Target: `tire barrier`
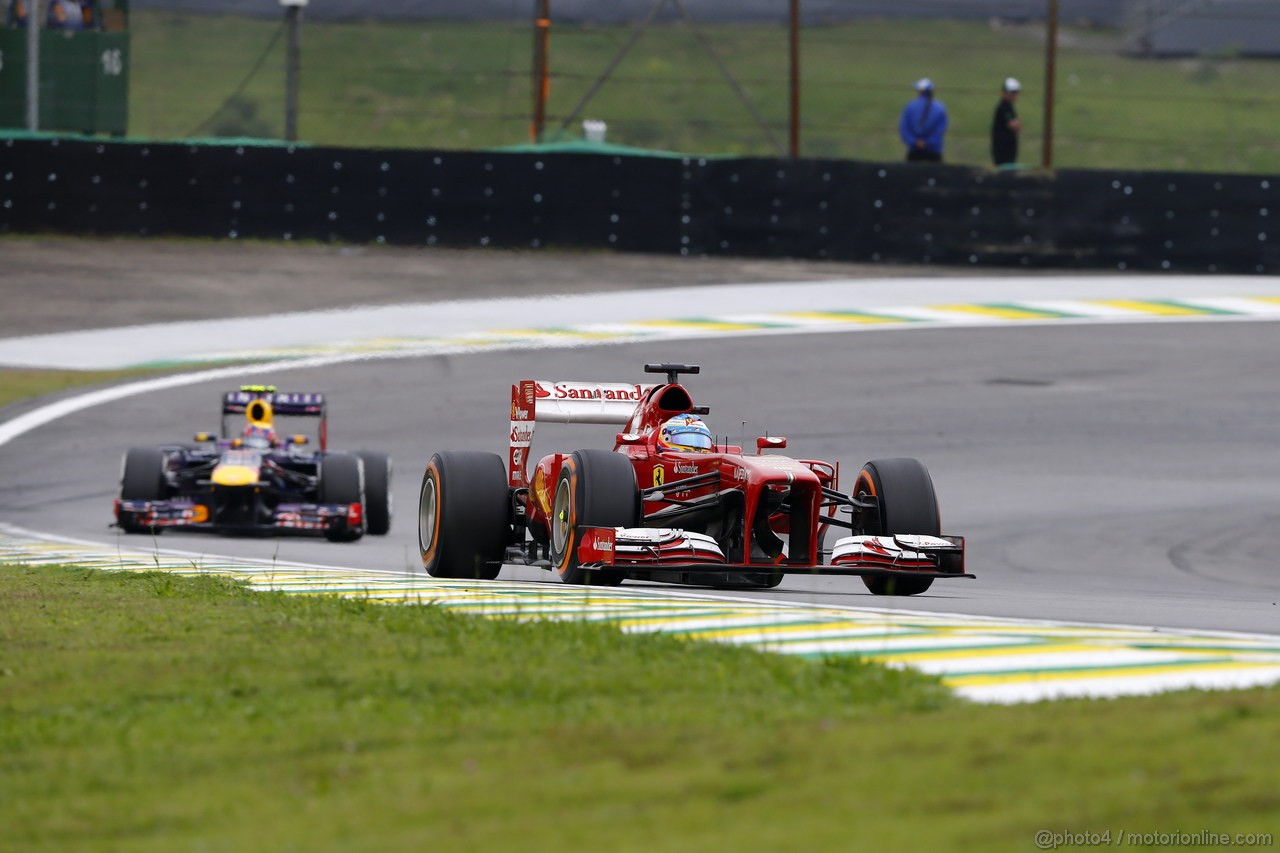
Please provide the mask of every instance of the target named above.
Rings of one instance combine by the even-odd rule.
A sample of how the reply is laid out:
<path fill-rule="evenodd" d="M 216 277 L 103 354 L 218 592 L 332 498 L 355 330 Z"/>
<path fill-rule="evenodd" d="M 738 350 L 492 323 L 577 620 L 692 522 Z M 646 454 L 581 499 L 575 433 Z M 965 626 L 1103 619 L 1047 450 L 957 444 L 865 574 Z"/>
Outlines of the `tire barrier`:
<path fill-rule="evenodd" d="M 1280 268 L 1280 179 L 1256 175 L 1118 171 L 998 172 L 970 167 L 760 158 L 688 158 L 585 153 L 347 149 L 281 145 L 112 142 L 88 139 L 16 137 L 0 140 L 0 232 L 239 238 L 466 247 L 606 249 L 699 256 L 717 255 L 1050 268 L 1054 267 L 1187 272 L 1276 273 Z"/>

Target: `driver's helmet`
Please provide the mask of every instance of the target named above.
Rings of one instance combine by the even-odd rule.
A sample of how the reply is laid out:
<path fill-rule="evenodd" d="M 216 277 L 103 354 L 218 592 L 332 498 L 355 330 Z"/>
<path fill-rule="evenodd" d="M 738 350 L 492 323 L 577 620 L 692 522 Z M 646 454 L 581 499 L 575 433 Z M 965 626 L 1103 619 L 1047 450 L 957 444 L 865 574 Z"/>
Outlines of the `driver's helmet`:
<path fill-rule="evenodd" d="M 701 418 L 695 415 L 684 414 L 668 419 L 660 428 L 658 442 L 659 447 L 679 451 L 706 452 L 711 450 L 714 442 L 711 432 Z"/>
<path fill-rule="evenodd" d="M 244 447 L 263 450 L 277 447 L 277 437 L 274 431 L 267 427 L 251 425 L 245 428 L 242 442 Z"/>

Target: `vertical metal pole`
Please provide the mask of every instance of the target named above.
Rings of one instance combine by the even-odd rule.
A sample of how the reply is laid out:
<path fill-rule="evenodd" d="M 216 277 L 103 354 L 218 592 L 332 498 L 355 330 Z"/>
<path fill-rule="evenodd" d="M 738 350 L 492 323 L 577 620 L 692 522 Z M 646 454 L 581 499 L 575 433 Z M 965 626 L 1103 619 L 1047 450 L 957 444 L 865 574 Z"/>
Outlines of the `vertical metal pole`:
<path fill-rule="evenodd" d="M 549 33 L 551 24 L 550 15 L 550 0 L 537 0 L 535 11 L 533 77 L 533 114 L 530 131 L 531 141 L 537 143 L 541 141 L 545 128 L 546 108 L 549 92 Z"/>
<path fill-rule="evenodd" d="M 297 140 L 297 120 L 300 68 L 300 22 L 301 6 L 297 5 L 286 6 L 286 18 L 288 33 L 286 70 L 285 140 L 292 142 Z"/>
<path fill-rule="evenodd" d="M 800 0 L 790 0 L 790 134 L 789 145 L 791 158 L 798 158 L 800 153 L 800 46 L 799 42 L 800 20 Z"/>
<path fill-rule="evenodd" d="M 28 131 L 35 132 L 39 130 L 39 78 L 40 74 L 39 39 L 41 18 L 39 0 L 28 0 L 27 31 L 26 122 Z"/>
<path fill-rule="evenodd" d="M 1052 169 L 1053 151 L 1056 62 L 1059 0 L 1048 0 L 1046 28 L 1046 46 L 1042 158 L 1042 169 Z"/>

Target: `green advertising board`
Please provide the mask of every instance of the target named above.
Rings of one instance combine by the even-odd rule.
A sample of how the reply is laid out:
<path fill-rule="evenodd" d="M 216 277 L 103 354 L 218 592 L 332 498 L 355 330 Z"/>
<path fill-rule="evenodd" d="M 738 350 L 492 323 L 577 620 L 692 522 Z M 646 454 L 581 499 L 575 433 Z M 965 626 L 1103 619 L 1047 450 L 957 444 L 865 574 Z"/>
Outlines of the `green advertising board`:
<path fill-rule="evenodd" d="M 62 31 L 42 29 L 39 35 L 40 80 L 39 101 L 39 130 L 97 134 L 125 135 L 127 127 L 127 104 L 129 57 L 129 35 L 127 31 L 104 32 L 89 30 Z M 0 129 L 25 129 L 27 125 L 27 32 L 19 28 L 0 28 Z"/>

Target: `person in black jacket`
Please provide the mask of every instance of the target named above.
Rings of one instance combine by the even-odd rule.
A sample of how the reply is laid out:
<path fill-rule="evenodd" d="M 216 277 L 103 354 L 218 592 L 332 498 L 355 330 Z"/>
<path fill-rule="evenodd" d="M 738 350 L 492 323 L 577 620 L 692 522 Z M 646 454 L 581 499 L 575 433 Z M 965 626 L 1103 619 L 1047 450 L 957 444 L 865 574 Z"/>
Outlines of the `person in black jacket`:
<path fill-rule="evenodd" d="M 1021 125 L 1014 106 L 1021 87 L 1019 81 L 1011 77 L 1005 80 L 1002 87 L 1002 96 L 996 107 L 993 121 L 991 143 L 992 156 L 996 167 L 1017 162 L 1019 136 Z"/>

